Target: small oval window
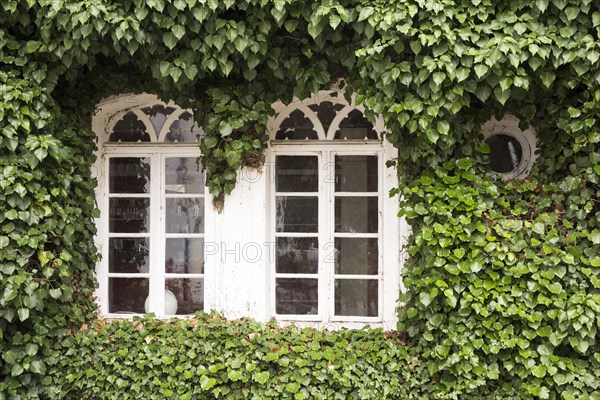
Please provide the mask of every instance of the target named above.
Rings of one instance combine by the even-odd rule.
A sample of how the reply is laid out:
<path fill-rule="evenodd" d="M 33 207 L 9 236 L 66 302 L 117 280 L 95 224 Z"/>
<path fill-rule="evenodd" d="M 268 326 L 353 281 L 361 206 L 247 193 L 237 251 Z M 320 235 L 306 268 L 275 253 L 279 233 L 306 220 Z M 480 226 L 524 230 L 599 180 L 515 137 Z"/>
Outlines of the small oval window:
<path fill-rule="evenodd" d="M 501 120 L 491 119 L 482 126 L 482 132 L 490 150 L 490 169 L 494 172 L 502 175 L 505 179 L 524 178 L 529 174 L 535 160 L 535 154 L 537 139 L 535 129 L 531 127 L 525 130 L 519 129 L 519 119 L 513 115 L 507 114 Z"/>

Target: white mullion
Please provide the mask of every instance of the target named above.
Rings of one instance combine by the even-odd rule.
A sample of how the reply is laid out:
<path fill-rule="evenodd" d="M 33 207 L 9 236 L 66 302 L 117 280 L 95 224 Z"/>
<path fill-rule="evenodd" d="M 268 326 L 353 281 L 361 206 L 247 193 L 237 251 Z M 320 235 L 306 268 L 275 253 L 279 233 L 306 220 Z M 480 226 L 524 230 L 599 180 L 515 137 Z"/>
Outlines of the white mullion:
<path fill-rule="evenodd" d="M 167 239 L 193 239 L 202 238 L 206 237 L 204 233 L 165 233 L 164 236 Z"/>
<path fill-rule="evenodd" d="M 108 275 L 109 278 L 148 278 L 150 277 L 150 273 L 123 273 L 109 272 Z"/>
<path fill-rule="evenodd" d="M 302 279 L 300 278 L 309 279 L 318 279 L 319 275 L 317 274 L 301 273 L 275 273 L 275 277 L 278 278 L 285 278 Z"/>
<path fill-rule="evenodd" d="M 317 237 L 317 239 L 319 235 L 318 231 L 316 232 L 275 232 L 275 236 L 276 238 L 280 237 L 303 238 Z"/>
<path fill-rule="evenodd" d="M 330 171 L 326 168 L 329 164 L 334 166 L 334 175 L 335 173 L 335 164 L 332 164 L 333 157 L 332 152 L 328 150 L 323 150 L 321 154 L 319 165 L 319 179 L 320 183 L 319 204 L 319 249 L 329 248 L 329 243 L 333 244 L 334 218 L 334 200 L 332 194 L 336 184 L 333 182 L 329 182 L 326 175 Z M 327 256 L 326 251 L 319 251 L 319 303 L 320 313 L 325 321 L 329 321 L 334 314 L 334 300 L 332 280 L 334 267 L 327 260 Z"/>
<path fill-rule="evenodd" d="M 367 239 L 370 238 L 378 238 L 380 237 L 379 233 L 375 233 L 347 232 L 334 232 L 334 238 L 363 238 Z"/>
<path fill-rule="evenodd" d="M 379 280 L 379 274 L 374 275 L 354 274 L 334 274 L 334 278 L 337 279 L 342 280 L 346 279 L 347 280 L 358 280 L 362 279 L 367 280 Z"/>
<path fill-rule="evenodd" d="M 114 233 L 108 233 L 107 236 L 109 238 L 126 238 L 124 239 L 133 238 L 148 238 L 150 237 L 150 233 L 130 233 L 116 232 Z"/>
<path fill-rule="evenodd" d="M 164 289 L 161 291 L 161 283 L 164 288 L 164 283 L 160 273 L 161 259 L 161 247 L 164 247 L 164 239 L 162 234 L 164 231 L 164 201 L 162 197 L 162 189 L 163 185 L 162 178 L 163 174 L 162 172 L 163 162 L 161 154 L 157 152 L 152 155 L 151 162 L 151 208 L 150 267 L 150 277 L 149 310 L 160 317 L 164 312 Z"/>
<path fill-rule="evenodd" d="M 275 196 L 280 197 L 318 197 L 320 193 L 316 192 L 277 192 L 276 191 Z"/>
<path fill-rule="evenodd" d="M 383 241 L 384 207 L 383 195 L 384 191 L 384 185 L 385 167 L 383 159 L 383 151 L 377 151 L 378 169 L 378 177 L 377 187 L 379 192 L 378 199 L 378 259 L 378 314 L 378 318 L 383 319 L 385 297 L 384 296 L 383 267 L 383 259 L 385 250 Z M 396 215 L 395 218 L 399 218 Z"/>
<path fill-rule="evenodd" d="M 192 273 L 165 273 L 164 276 L 169 279 L 200 279 L 204 278 L 204 274 Z"/>
<path fill-rule="evenodd" d="M 190 198 L 199 199 L 197 198 L 202 198 L 206 197 L 202 194 L 194 193 L 166 193 L 165 192 L 164 197 L 169 199 L 172 198 L 176 199 L 181 198 L 186 198 L 184 199 Z"/>
<path fill-rule="evenodd" d="M 150 194 L 144 193 L 111 193 L 107 195 L 110 198 L 151 198 Z"/>

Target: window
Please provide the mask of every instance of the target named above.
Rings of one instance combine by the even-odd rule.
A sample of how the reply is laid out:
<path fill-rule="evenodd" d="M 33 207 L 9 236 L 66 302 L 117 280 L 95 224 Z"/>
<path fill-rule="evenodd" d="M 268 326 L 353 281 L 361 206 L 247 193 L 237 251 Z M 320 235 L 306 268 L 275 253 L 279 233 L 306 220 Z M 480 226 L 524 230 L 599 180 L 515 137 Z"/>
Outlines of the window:
<path fill-rule="evenodd" d="M 101 213 L 98 225 L 102 259 L 98 274 L 101 309 L 104 315 L 115 316 L 153 312 L 159 316 L 191 314 L 204 308 L 204 235 L 205 195 L 204 178 L 196 160 L 200 154 L 197 142 L 203 131 L 195 123 L 191 113 L 176 106 L 164 104 L 148 94 L 115 99 L 100 105 L 100 117 L 96 117 L 97 132 L 101 132 L 99 145 L 100 153 L 96 174 L 99 181 L 97 197 Z"/>
<path fill-rule="evenodd" d="M 278 320 L 336 322 L 381 322 L 394 313 L 395 303 L 400 290 L 398 279 L 399 270 L 397 205 L 385 193 L 397 183 L 396 174 L 385 169 L 385 161 L 390 158 L 390 152 L 380 139 L 382 124 L 371 125 L 358 107 L 346 102 L 338 92 L 321 92 L 312 98 L 286 106 L 279 104 L 275 106 L 277 113 L 269 125 L 271 136 L 271 158 L 273 174 L 271 181 L 271 233 L 275 248 L 275 255 L 272 267 L 272 313 Z M 385 229 L 393 235 L 383 241 Z"/>
<path fill-rule="evenodd" d="M 537 137 L 534 129 L 530 127 L 526 130 L 519 129 L 519 119 L 513 115 L 507 114 L 501 120 L 491 119 L 482 126 L 485 142 L 490 146 L 490 169 L 494 172 L 502 175 L 505 179 L 524 178 L 529 174 L 534 163 Z"/>

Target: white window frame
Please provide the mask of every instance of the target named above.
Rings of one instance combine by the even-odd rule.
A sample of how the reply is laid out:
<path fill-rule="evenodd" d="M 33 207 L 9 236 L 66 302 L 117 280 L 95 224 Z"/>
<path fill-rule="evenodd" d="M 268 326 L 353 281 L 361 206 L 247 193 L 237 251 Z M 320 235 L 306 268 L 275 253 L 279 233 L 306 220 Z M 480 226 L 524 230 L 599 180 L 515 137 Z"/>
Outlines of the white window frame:
<path fill-rule="evenodd" d="M 279 102 L 274 104 L 275 116 L 268 121 L 267 129 L 272 139 L 266 162 L 274 167 L 269 169 L 268 224 L 269 240 L 276 245 L 276 207 L 275 168 L 276 157 L 282 155 L 316 155 L 319 160 L 319 204 L 318 215 L 319 227 L 318 234 L 308 233 L 303 236 L 313 237 L 318 235 L 319 245 L 318 289 L 319 313 L 315 315 L 279 315 L 276 311 L 276 279 L 286 275 L 275 272 L 275 258 L 269 264 L 269 290 L 270 316 L 280 322 L 321 328 L 336 329 L 341 327 L 360 328 L 366 324 L 396 330 L 397 318 L 396 310 L 399 293 L 403 290 L 400 273 L 404 258 L 400 251 L 401 245 L 406 242 L 411 228 L 398 216 L 399 206 L 398 198 L 390 198 L 387 194 L 399 184 L 395 168 L 386 168 L 386 162 L 397 158 L 397 150 L 389 142 L 380 140 L 332 140 L 338 125 L 354 109 L 364 112 L 364 108 L 347 102 L 339 89 L 320 92 L 302 101 L 295 99 L 289 106 Z M 334 166 L 335 155 L 378 155 L 378 234 L 379 257 L 378 284 L 378 316 L 335 316 L 334 288 L 336 276 L 333 263 L 326 262 L 331 255 L 324 246 L 329 243 L 331 250 L 334 239 L 344 234 L 334 233 L 334 200 L 336 196 L 333 183 L 323 180 L 325 173 L 335 174 L 335 168 L 327 172 L 327 162 Z M 295 110 L 300 110 L 311 120 L 318 135 L 319 140 L 275 140 L 275 135 L 283 121 Z M 344 108 L 337 113 L 326 133 L 317 116 L 308 106 L 324 101 L 344 104 Z M 384 129 L 382 118 L 378 118 L 374 127 L 380 139 Z M 302 274 L 290 274 L 295 278 L 303 278 Z M 366 237 L 370 234 L 357 234 L 356 237 Z M 296 236 L 289 233 L 279 236 Z M 348 275 L 339 275 L 344 278 L 352 277 Z"/>
<path fill-rule="evenodd" d="M 98 285 L 96 293 L 101 315 L 110 319 L 129 318 L 136 315 L 144 315 L 135 313 L 109 313 L 109 278 L 125 277 L 149 278 L 149 312 L 154 312 L 160 319 L 175 316 L 164 312 L 165 304 L 165 279 L 172 278 L 203 279 L 204 310 L 207 310 L 206 287 L 206 264 L 203 274 L 177 274 L 165 272 L 165 239 L 184 236 L 190 238 L 204 238 L 207 231 L 206 216 L 211 210 L 205 185 L 201 194 L 185 194 L 185 198 L 204 198 L 204 233 L 192 234 L 173 234 L 165 233 L 165 200 L 179 195 L 165 193 L 165 159 L 171 157 L 199 157 L 201 153 L 197 143 L 165 143 L 164 139 L 171 124 L 182 114 L 191 111 L 182 109 L 172 102 L 168 103 L 159 102 L 154 95 L 144 94 L 140 95 L 123 95 L 111 97 L 98 104 L 97 111 L 92 120 L 92 128 L 98 135 L 97 161 L 92 167 L 92 176 L 98 180 L 96 191 L 96 199 L 101 216 L 96 219 L 97 232 L 96 245 L 102 257 L 96 268 Z M 145 195 L 117 194 L 110 194 L 108 185 L 109 173 L 109 159 L 123 157 L 150 157 L 150 193 Z M 109 232 L 109 201 L 110 197 L 146 197 L 152 199 L 150 203 L 150 230 L 146 233 L 129 233 L 125 234 Z M 148 237 L 150 242 L 149 272 L 132 274 L 109 272 L 109 238 L 121 236 L 134 237 Z M 144 123 L 148 132 L 154 132 L 154 128 L 150 120 L 140 109 L 156 105 L 168 106 L 176 109 L 166 120 L 160 132 L 156 132 L 156 138 L 151 135 L 151 142 L 136 142 L 110 143 L 108 139 L 116 123 L 126 114 L 131 111 Z"/>

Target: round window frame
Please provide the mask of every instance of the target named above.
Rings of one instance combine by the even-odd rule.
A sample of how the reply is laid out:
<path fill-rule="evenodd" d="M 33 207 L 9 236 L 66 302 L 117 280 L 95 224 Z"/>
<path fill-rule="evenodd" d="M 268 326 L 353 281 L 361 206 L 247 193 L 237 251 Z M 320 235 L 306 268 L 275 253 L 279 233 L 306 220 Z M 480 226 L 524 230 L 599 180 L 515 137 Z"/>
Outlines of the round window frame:
<path fill-rule="evenodd" d="M 506 114 L 502 119 L 498 120 L 494 117 L 482 125 L 481 130 L 485 141 L 494 136 L 499 135 L 507 135 L 517 140 L 522 150 L 522 154 L 521 159 L 516 168 L 511 171 L 503 173 L 494 171 L 491 173 L 502 176 L 504 180 L 518 179 L 524 179 L 529 175 L 537 157 L 536 152 L 538 140 L 537 136 L 537 132 L 535 128 L 531 126 L 525 130 L 519 129 L 519 124 L 520 120 L 515 116 L 511 114 Z"/>

